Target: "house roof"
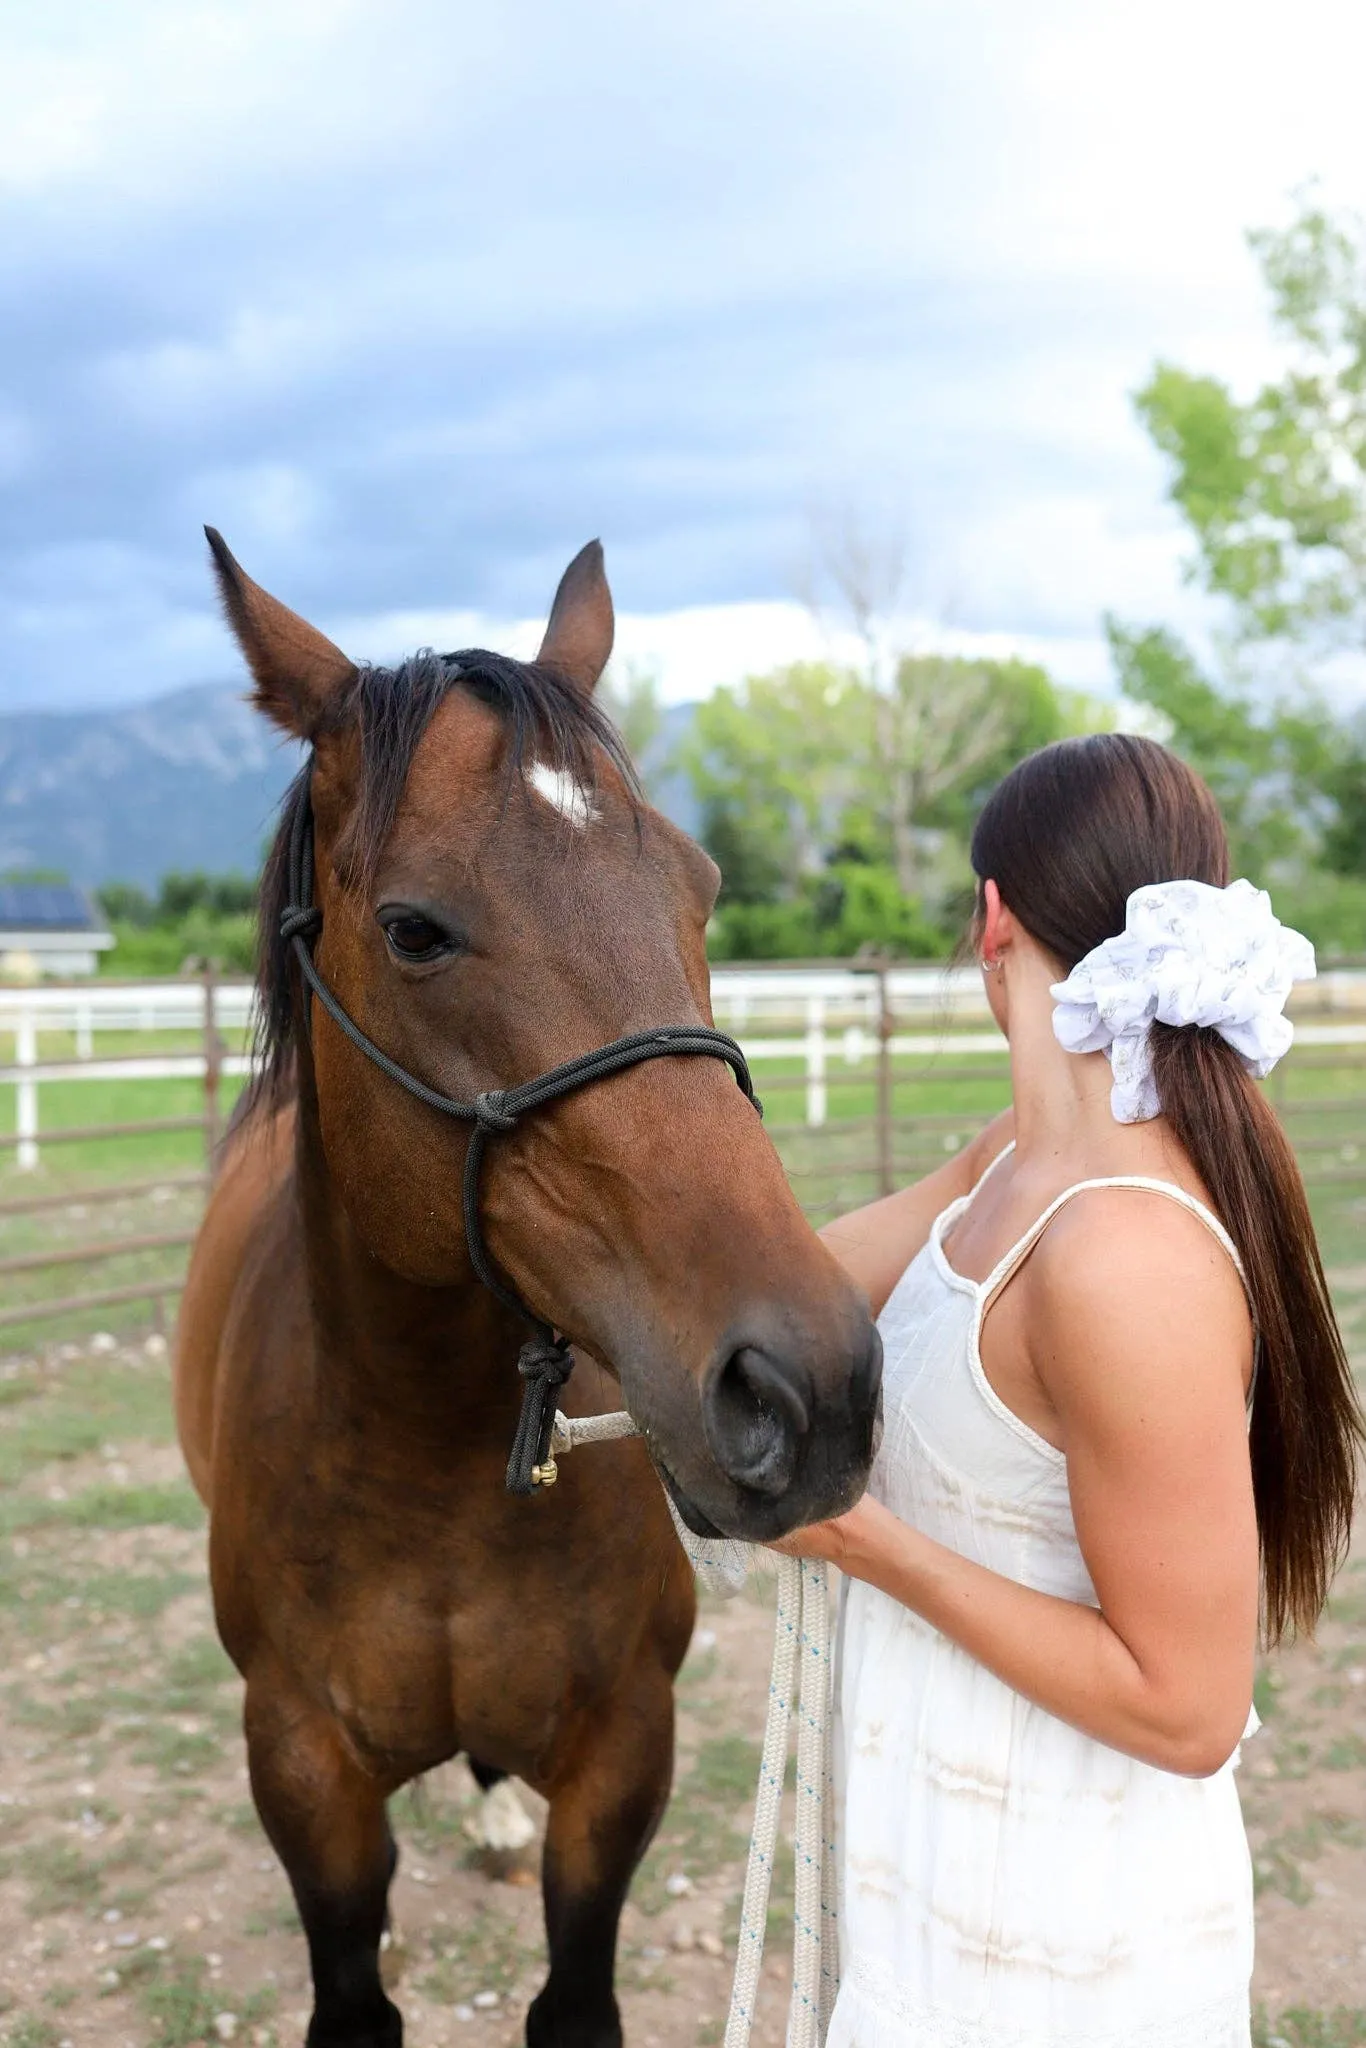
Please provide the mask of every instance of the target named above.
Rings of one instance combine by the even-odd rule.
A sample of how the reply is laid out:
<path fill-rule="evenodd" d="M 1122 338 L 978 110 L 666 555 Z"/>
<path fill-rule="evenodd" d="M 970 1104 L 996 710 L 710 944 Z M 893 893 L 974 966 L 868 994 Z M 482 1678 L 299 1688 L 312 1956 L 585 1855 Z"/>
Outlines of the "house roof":
<path fill-rule="evenodd" d="M 0 932 L 94 932 L 102 929 L 102 923 L 89 900 L 81 890 L 66 884 L 0 883 Z"/>

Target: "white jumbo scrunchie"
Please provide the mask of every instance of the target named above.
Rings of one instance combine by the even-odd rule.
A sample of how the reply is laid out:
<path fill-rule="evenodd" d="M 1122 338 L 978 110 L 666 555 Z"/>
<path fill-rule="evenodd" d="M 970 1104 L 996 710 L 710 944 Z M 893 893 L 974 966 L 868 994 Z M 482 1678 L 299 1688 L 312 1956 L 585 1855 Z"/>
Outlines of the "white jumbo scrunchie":
<path fill-rule="evenodd" d="M 1128 1123 L 1151 1119 L 1160 1113 L 1149 1039 L 1150 1024 L 1211 1027 L 1231 1045 L 1254 1076 L 1264 1077 L 1291 1046 L 1294 1028 L 1282 1012 L 1293 984 L 1316 976 L 1314 949 L 1309 940 L 1276 919 L 1267 893 L 1240 879 L 1221 889 L 1191 879 L 1140 887 L 1128 898 L 1125 930 L 1091 950 L 1061 983 L 1053 985 L 1055 1034 L 1064 1048 L 1075 1053 L 1105 1051 L 1114 1071 L 1111 1104 L 1116 1121 Z"/>

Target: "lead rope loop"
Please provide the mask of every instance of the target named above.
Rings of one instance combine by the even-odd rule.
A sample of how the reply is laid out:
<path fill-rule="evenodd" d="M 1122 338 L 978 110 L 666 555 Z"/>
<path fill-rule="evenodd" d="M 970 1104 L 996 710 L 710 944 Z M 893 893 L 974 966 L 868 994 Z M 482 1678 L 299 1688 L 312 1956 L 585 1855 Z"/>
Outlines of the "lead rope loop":
<path fill-rule="evenodd" d="M 768 1702 L 724 2048 L 748 2048 L 759 1988 L 793 1714 L 799 1714 L 794 1839 L 794 1946 L 787 2048 L 823 2048 L 839 1983 L 837 1878 L 832 1743 L 833 1646 L 830 1613 L 830 1575 L 825 1562 L 777 1555 L 777 1604 Z M 630 1415 L 623 1412 L 574 1419 L 555 1413 L 551 1440 L 554 1451 L 562 1455 L 579 1446 L 640 1434 Z M 686 1530 L 669 1502 L 677 1533 L 698 1577 L 734 1593 L 739 1585 L 725 1570 L 736 1552 L 755 1554 L 755 1546 L 699 1539 Z"/>
<path fill-rule="evenodd" d="M 831 1698 L 832 1666 L 827 1567 L 824 1562 L 778 1555 L 777 1608 L 767 1714 L 724 2048 L 748 2048 L 758 1994 L 792 1717 L 798 1713 L 794 1858 L 794 1938 L 787 2048 L 822 2048 L 838 1986 L 838 1961 L 831 1756 Z"/>

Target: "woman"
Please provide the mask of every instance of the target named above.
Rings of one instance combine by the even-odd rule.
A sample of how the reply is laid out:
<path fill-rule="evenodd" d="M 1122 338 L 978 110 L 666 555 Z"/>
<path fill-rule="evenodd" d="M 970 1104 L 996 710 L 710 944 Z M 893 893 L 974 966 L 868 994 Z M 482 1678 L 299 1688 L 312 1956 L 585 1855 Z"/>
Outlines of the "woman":
<path fill-rule="evenodd" d="M 1281 1011 L 1292 980 L 1314 973 L 1308 942 L 1278 926 L 1265 895 L 1229 879 L 1226 836 L 1209 790 L 1170 753 L 1144 738 L 1105 735 L 1059 743 L 1022 762 L 986 803 L 971 845 L 980 898 L 974 933 L 992 1012 L 1010 1044 L 1014 1108 L 938 1174 L 834 1224 L 826 1235 L 879 1312 L 886 1351 L 884 1436 L 868 1496 L 842 1519 L 799 1532 L 782 1547 L 832 1560 L 849 1579 L 840 1648 L 841 1984 L 829 2041 L 842 2048 L 1247 2048 L 1253 1889 L 1232 1769 L 1250 1712 L 1259 1609 L 1267 1640 L 1313 1626 L 1350 1528 L 1359 1415 L 1293 1155 L 1256 1084 L 1292 1036 Z"/>

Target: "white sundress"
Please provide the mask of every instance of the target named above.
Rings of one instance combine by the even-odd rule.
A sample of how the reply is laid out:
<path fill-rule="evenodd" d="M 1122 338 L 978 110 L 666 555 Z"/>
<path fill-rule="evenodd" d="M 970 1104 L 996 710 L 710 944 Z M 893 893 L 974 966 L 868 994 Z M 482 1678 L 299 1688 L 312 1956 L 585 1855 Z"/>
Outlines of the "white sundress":
<path fill-rule="evenodd" d="M 845 1586 L 837 1695 L 841 1982 L 827 2048 L 1249 2048 L 1253 1938 L 1252 1873 L 1233 1772 L 1237 1757 L 1208 1779 L 1190 1780 L 1141 1763 L 1087 1736 L 1023 1698 L 913 1612 L 857 1580 Z M 938 1542 L 1018 1582 L 1070 1600 L 1098 1604 L 1075 1534 L 1064 1457 L 1001 1402 L 984 1376 L 978 1345 L 983 1313 L 1065 1201 L 1090 1187 L 1137 1187 L 1168 1196 L 1199 1216 L 1239 1264 L 1224 1226 L 1186 1191 L 1165 1182 L 1129 1177 L 1081 1183 L 1062 1194 L 980 1285 L 953 1271 L 940 1241 L 972 1196 L 944 1211 L 879 1318 L 884 1344 L 884 1432 L 869 1491 L 898 1516 Z"/>

